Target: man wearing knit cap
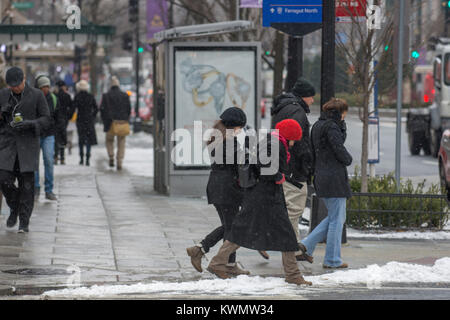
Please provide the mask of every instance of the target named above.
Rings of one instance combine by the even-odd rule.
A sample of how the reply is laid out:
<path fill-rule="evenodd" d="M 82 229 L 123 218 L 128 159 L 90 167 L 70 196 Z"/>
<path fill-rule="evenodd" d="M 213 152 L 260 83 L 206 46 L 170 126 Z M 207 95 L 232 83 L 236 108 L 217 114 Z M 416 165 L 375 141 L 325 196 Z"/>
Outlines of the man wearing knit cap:
<path fill-rule="evenodd" d="M 109 166 L 114 168 L 114 145 L 115 137 L 117 137 L 117 151 L 116 160 L 117 170 L 122 170 L 123 161 L 125 153 L 126 136 L 113 131 L 113 124 L 125 125 L 129 125 L 129 121 L 131 113 L 131 106 L 130 99 L 127 93 L 120 90 L 120 82 L 116 76 L 112 76 L 111 81 L 111 88 L 107 93 L 103 94 L 100 107 L 101 115 L 104 126 L 104 131 L 106 134 L 106 146 L 109 159 Z"/>
<path fill-rule="evenodd" d="M 25 233 L 29 231 L 29 224 L 34 205 L 34 171 L 38 169 L 39 149 L 39 139 L 40 131 L 45 129 L 50 123 L 50 114 L 46 99 L 40 90 L 31 87 L 26 84 L 24 73 L 20 68 L 12 67 L 6 72 L 6 81 L 9 87 L 0 90 L 0 184 L 1 190 L 11 211 L 7 224 L 8 229 L 14 227 L 19 219 L 19 233 Z"/>
<path fill-rule="evenodd" d="M 300 77 L 296 82 L 294 86 L 289 93 L 283 93 L 274 99 L 274 105 L 271 110 L 272 120 L 272 128 L 275 128 L 278 123 L 286 119 L 292 119 L 297 121 L 300 125 L 303 132 L 303 136 L 302 140 L 296 142 L 290 150 L 292 158 L 289 164 L 291 174 L 286 178 L 286 182 L 283 186 L 288 213 L 298 241 L 300 241 L 299 228 L 299 220 L 303 213 L 306 204 L 307 196 L 307 185 L 311 184 L 312 166 L 312 153 L 310 139 L 310 124 L 306 115 L 310 112 L 310 106 L 314 103 L 315 90 L 311 83 L 304 78 Z M 301 252 L 296 253 L 297 260 L 301 260 Z"/>
<path fill-rule="evenodd" d="M 55 141 L 56 129 L 58 125 L 57 111 L 59 108 L 59 103 L 56 95 L 50 92 L 51 83 L 49 78 L 46 76 L 39 76 L 36 80 L 36 87 L 42 91 L 47 101 L 49 107 L 51 120 L 52 120 L 51 126 L 44 130 L 41 130 L 40 135 L 40 146 L 43 155 L 45 178 L 45 197 L 47 200 L 56 201 L 57 199 L 53 192 L 54 180 L 54 167 L 55 145 Z M 35 197 L 39 198 L 40 188 L 40 184 L 39 167 L 35 172 Z"/>

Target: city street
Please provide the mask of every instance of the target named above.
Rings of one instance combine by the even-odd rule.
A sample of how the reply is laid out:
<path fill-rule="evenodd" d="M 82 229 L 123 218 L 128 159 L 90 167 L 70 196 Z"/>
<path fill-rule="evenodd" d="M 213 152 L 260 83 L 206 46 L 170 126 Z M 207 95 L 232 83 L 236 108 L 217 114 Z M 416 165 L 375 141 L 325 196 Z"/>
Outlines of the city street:
<path fill-rule="evenodd" d="M 3 298 L 22 298 L 26 295 L 36 295 L 32 299 L 51 298 L 62 299 L 76 296 L 93 299 L 106 297 L 119 298 L 165 299 L 172 298 L 201 299 L 223 295 L 227 299 L 402 299 L 448 299 L 450 295 L 450 274 L 441 275 L 443 281 L 435 281 L 431 275 L 441 271 L 431 268 L 439 259 L 447 257 L 450 250 L 450 240 L 407 240 L 349 238 L 349 242 L 343 248 L 343 257 L 350 265 L 354 273 L 333 278 L 322 269 L 321 262 L 324 252 L 324 245 L 317 247 L 315 264 L 299 263 L 300 269 L 315 284 L 310 289 L 284 283 L 280 253 L 270 251 L 270 260 L 264 260 L 254 251 L 242 248 L 238 252 L 238 260 L 241 266 L 253 272 L 251 277 L 242 276 L 234 280 L 219 280 L 206 271 L 201 274 L 194 270 L 185 249 L 198 241 L 220 223 L 214 208 L 203 199 L 161 196 L 155 193 L 152 186 L 152 137 L 143 133 L 129 137 L 124 171 L 120 173 L 108 168 L 106 153 L 103 143 L 94 148 L 92 167 L 80 167 L 75 152 L 68 159 L 68 165 L 56 167 L 58 203 L 47 202 L 41 196 L 31 220 L 29 234 L 17 234 L 15 229 L 7 230 L 5 226 L 7 210 L 3 210 L 0 220 L 0 292 Z M 366 267 L 375 264 L 381 267 L 392 261 L 405 264 L 395 268 L 415 268 L 398 274 L 406 274 L 408 279 L 399 278 L 383 267 L 374 282 L 360 281 L 366 272 L 375 273 Z M 89 287 L 93 285 L 101 286 L 91 291 L 48 291 L 74 286 Z M 217 250 L 217 245 L 203 262 L 203 269 Z M 123 287 L 106 287 L 112 285 L 132 285 Z M 302 226 L 302 235 L 308 231 Z M 99 139 L 103 137 L 99 130 Z"/>

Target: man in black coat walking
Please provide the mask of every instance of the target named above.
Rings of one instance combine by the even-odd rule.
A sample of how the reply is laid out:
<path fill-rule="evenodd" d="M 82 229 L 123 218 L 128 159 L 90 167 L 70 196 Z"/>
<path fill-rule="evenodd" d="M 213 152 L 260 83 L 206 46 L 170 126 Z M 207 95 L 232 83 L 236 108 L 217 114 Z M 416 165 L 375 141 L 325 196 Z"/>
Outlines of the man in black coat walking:
<path fill-rule="evenodd" d="M 19 233 L 28 232 L 29 222 L 34 205 L 34 171 L 38 169 L 39 151 L 39 141 L 40 131 L 47 128 L 50 124 L 50 113 L 45 97 L 40 90 L 30 87 L 26 84 L 23 71 L 19 68 L 13 67 L 6 72 L 6 81 L 9 87 L 0 90 L 0 181 L 1 189 L 8 205 L 11 209 L 11 213 L 7 221 L 7 227 L 11 228 L 15 226 L 19 216 Z M 16 178 L 18 182 L 18 187 L 14 186 Z"/>
<path fill-rule="evenodd" d="M 312 166 L 312 154 L 310 138 L 310 124 L 307 115 L 310 111 L 310 106 L 314 103 L 315 90 L 311 83 L 303 78 L 299 78 L 292 89 L 290 93 L 284 93 L 275 98 L 274 105 L 271 110 L 273 129 L 280 122 L 286 119 L 292 119 L 297 121 L 300 125 L 303 131 L 303 137 L 300 141 L 296 141 L 294 145 L 290 150 L 292 158 L 289 164 L 290 168 L 290 175 L 286 177 L 286 182 L 283 187 L 289 218 L 292 224 L 297 237 L 297 241 L 300 241 L 299 229 L 298 224 L 305 207 L 307 198 L 307 185 L 311 184 Z M 297 260 L 301 259 L 301 252 L 296 252 Z"/>
<path fill-rule="evenodd" d="M 104 126 L 104 131 L 106 134 L 106 146 L 109 159 L 109 163 L 110 167 L 114 167 L 114 144 L 115 136 L 111 129 L 113 122 L 116 121 L 125 123 L 129 122 L 131 111 L 131 104 L 128 94 L 120 90 L 120 83 L 117 77 L 113 76 L 111 79 L 111 90 L 103 95 L 100 107 L 101 115 Z M 117 170 L 121 170 L 125 153 L 126 136 L 117 136 Z"/>

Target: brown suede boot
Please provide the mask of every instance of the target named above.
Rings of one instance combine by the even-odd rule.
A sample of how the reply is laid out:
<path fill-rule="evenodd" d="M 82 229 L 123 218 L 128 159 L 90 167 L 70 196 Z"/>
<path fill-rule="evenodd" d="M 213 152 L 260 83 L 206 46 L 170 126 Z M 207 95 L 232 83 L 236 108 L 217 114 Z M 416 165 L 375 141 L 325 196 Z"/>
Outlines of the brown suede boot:
<path fill-rule="evenodd" d="M 195 246 L 186 249 L 188 256 L 192 257 L 191 258 L 191 262 L 194 268 L 199 272 L 203 272 L 201 264 L 201 260 L 204 254 L 202 250 L 199 246 Z"/>
<path fill-rule="evenodd" d="M 227 266 L 229 256 L 239 248 L 239 246 L 227 240 L 224 243 L 217 253 L 213 258 L 208 266 L 207 270 L 218 277 L 222 279 L 228 279 L 233 276 L 230 272 L 229 268 Z"/>
<path fill-rule="evenodd" d="M 227 264 L 228 273 L 231 275 L 237 276 L 242 275 L 250 275 L 250 272 L 246 270 L 240 269 L 236 262 L 232 265 Z"/>
<path fill-rule="evenodd" d="M 282 252 L 282 261 L 285 273 L 285 282 L 290 283 L 298 285 L 312 285 L 312 283 L 308 281 L 304 280 L 298 267 L 295 256 L 295 252 Z"/>

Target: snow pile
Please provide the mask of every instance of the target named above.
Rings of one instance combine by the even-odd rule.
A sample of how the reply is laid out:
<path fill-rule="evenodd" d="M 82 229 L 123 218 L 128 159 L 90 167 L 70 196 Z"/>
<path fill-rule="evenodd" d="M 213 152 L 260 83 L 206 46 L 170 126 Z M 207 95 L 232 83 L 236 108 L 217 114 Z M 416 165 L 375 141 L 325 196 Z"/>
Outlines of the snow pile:
<path fill-rule="evenodd" d="M 319 276 L 305 277 L 316 286 L 327 286 L 362 283 L 369 285 L 391 282 L 396 283 L 450 283 L 450 258 L 446 257 L 436 261 L 433 266 L 428 266 L 396 262 L 390 262 L 381 267 L 375 264 L 362 269 L 353 270 L 339 271 L 329 274 L 324 274 Z"/>
<path fill-rule="evenodd" d="M 257 276 L 252 277 L 246 276 L 238 276 L 237 278 L 224 280 L 218 279 L 176 283 L 155 281 L 149 284 L 145 284 L 106 286 L 93 286 L 89 288 L 83 287 L 81 288 L 50 291 L 43 293 L 44 296 L 54 297 L 63 296 L 72 296 L 95 297 L 107 296 L 123 294 L 150 294 L 154 293 L 173 294 L 188 294 L 221 295 L 256 295 L 267 296 L 274 295 L 291 294 L 295 293 L 296 286 L 287 284 L 283 278 L 264 278 Z"/>
<path fill-rule="evenodd" d="M 234 279 L 221 280 L 217 279 L 175 283 L 167 282 L 154 282 L 145 284 L 106 286 L 97 286 L 58 290 L 45 292 L 43 296 L 56 297 L 71 296 L 94 297 L 110 296 L 122 294 L 184 294 L 223 295 L 227 296 L 234 295 L 272 296 L 281 295 L 298 294 L 308 288 L 285 283 L 284 278 L 275 278 L 271 277 L 265 278 L 257 276 L 240 276 Z M 436 261 L 433 266 L 427 266 L 396 262 L 390 262 L 383 266 L 371 265 L 362 269 L 337 271 L 332 273 L 315 276 L 305 277 L 306 280 L 314 282 L 312 288 L 323 287 L 332 287 L 353 284 L 363 284 L 370 288 L 375 288 L 387 282 L 406 283 L 450 283 L 450 256 Z"/>
<path fill-rule="evenodd" d="M 394 232 L 378 233 L 360 232 L 349 228 L 347 230 L 347 238 L 355 238 L 378 239 L 410 239 L 433 240 L 450 240 L 450 232 L 446 231 L 427 231 L 423 232 L 419 231 Z"/>

